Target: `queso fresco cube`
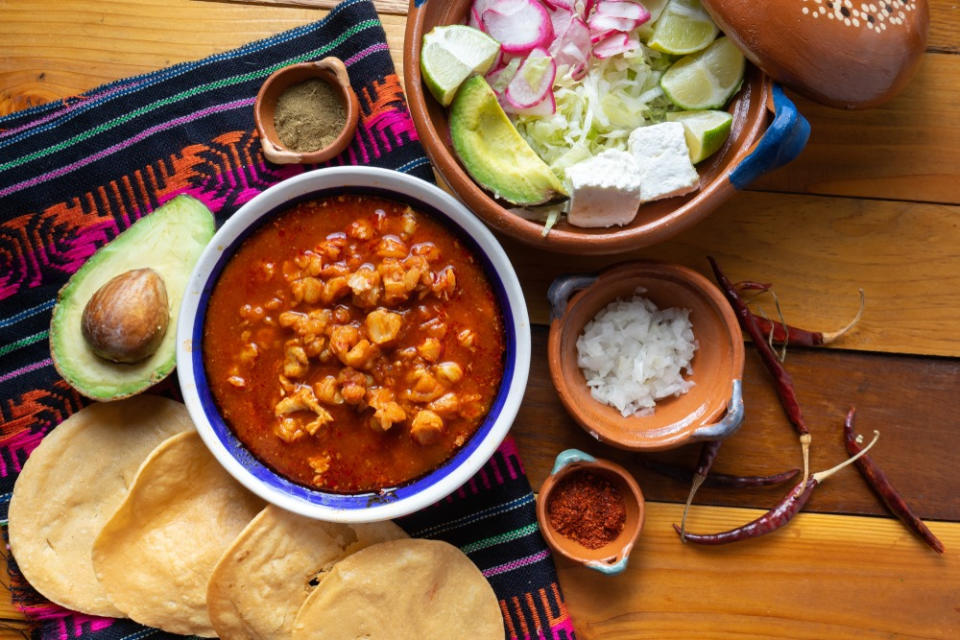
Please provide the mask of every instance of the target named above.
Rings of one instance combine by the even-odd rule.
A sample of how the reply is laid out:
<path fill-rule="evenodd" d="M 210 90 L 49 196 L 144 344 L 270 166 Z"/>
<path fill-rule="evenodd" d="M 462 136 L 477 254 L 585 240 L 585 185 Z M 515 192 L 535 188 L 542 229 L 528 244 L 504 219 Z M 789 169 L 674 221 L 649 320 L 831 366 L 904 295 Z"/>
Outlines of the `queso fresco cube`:
<path fill-rule="evenodd" d="M 631 134 L 628 141 L 629 152 L 609 150 L 569 167 L 566 172 L 572 191 L 568 220 L 573 226 L 597 228 L 628 224 L 633 220 L 640 205 L 644 202 L 682 195 L 696 190 L 700 179 L 690 159 L 683 126 L 675 121 L 637 128 Z"/>
<path fill-rule="evenodd" d="M 650 201 L 682 195 L 695 190 L 699 183 L 699 177 L 691 161 L 683 125 L 678 122 L 666 122 L 659 124 L 637 128 L 631 134 L 628 141 L 628 147 L 642 177 L 642 193 L 644 201 Z"/>
<path fill-rule="evenodd" d="M 567 168 L 567 177 L 572 187 L 572 192 L 568 220 L 573 226 L 598 228 L 629 224 L 635 216 L 638 208 L 643 201 L 641 176 L 634 160 L 630 154 L 620 150 L 609 150 Z"/>

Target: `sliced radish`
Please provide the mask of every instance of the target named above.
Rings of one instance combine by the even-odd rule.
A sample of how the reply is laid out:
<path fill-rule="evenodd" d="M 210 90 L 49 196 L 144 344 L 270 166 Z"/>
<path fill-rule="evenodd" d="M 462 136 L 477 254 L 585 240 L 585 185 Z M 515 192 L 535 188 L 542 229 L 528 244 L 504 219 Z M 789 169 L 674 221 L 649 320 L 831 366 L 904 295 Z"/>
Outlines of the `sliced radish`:
<path fill-rule="evenodd" d="M 491 4 L 492 0 L 475 0 L 471 5 L 469 13 L 468 26 L 478 29 L 482 31 L 486 31 L 481 18 L 482 14 Z"/>
<path fill-rule="evenodd" d="M 593 48 L 593 55 L 600 59 L 604 59 L 639 48 L 640 44 L 639 40 L 635 37 L 627 33 L 619 32 L 614 32 L 605 38 L 596 43 Z"/>
<path fill-rule="evenodd" d="M 604 15 L 609 17 L 627 19 L 636 21 L 634 28 L 644 23 L 650 19 L 650 13 L 643 5 L 631 0 L 600 0 L 596 3 L 595 14 Z"/>
<path fill-rule="evenodd" d="M 597 42 L 614 31 L 629 33 L 650 19 L 650 14 L 643 6 L 632 1 L 612 0 L 599 0 L 588 22 L 591 32 L 592 41 Z"/>
<path fill-rule="evenodd" d="M 587 23 L 591 33 L 591 40 L 595 42 L 604 39 L 605 36 L 613 32 L 621 32 L 626 33 L 631 31 L 639 25 L 633 19 L 613 17 L 595 11 L 590 17 Z"/>
<path fill-rule="evenodd" d="M 485 78 L 495 93 L 499 95 L 503 94 L 507 86 L 515 75 L 522 61 L 520 57 L 512 57 L 510 60 L 496 68 L 486 74 Z"/>
<path fill-rule="evenodd" d="M 501 105 L 506 113 L 518 115 L 525 115 L 548 116 L 556 113 L 556 102 L 554 94 L 551 90 L 539 103 L 531 107 L 522 107 L 510 100 L 509 96 L 504 95 Z"/>
<path fill-rule="evenodd" d="M 505 96 L 510 105 L 519 109 L 526 109 L 534 107 L 551 95 L 557 68 L 555 61 L 544 48 L 535 48 L 520 65 L 516 73 L 507 86 Z"/>
<path fill-rule="evenodd" d="M 538 47 L 548 45 L 554 36 L 551 19 L 546 9 L 536 0 L 492 0 L 488 8 L 480 14 L 486 33 L 501 43 L 502 49 L 507 53 L 523 55 Z"/>
<path fill-rule="evenodd" d="M 554 38 L 553 42 L 560 38 L 567 28 L 572 20 L 577 17 L 573 11 L 563 8 L 557 8 L 555 9 L 548 9 L 548 13 L 550 17 L 554 34 Z"/>
<path fill-rule="evenodd" d="M 590 31 L 585 22 L 578 17 L 574 16 L 567 28 L 550 46 L 549 51 L 554 58 L 558 66 L 567 65 L 573 71 L 573 77 L 577 78 L 581 70 L 585 70 L 585 67 L 589 60 L 591 49 L 591 36 Z"/>
<path fill-rule="evenodd" d="M 544 4 L 550 9 L 556 10 L 557 9 L 562 9 L 567 10 L 571 12 L 575 11 L 574 0 L 542 0 L 543 4 Z"/>

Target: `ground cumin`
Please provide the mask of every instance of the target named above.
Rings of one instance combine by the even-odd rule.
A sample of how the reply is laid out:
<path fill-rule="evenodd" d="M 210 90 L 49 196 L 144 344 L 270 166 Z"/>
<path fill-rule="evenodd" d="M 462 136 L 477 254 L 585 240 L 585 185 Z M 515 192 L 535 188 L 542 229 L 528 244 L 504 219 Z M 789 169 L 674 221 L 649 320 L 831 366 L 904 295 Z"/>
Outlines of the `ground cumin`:
<path fill-rule="evenodd" d="M 346 123 L 346 111 L 340 96 L 330 84 L 320 79 L 311 79 L 294 85 L 282 92 L 278 99 L 274 117 L 274 124 L 281 143 L 289 149 L 298 152 L 308 152 L 320 150 L 332 143 L 343 129 Z"/>
<path fill-rule="evenodd" d="M 597 549 L 613 541 L 623 530 L 626 518 L 625 499 L 615 486 L 607 479 L 589 471 L 583 470 L 573 472 L 561 480 L 552 490 L 547 506 L 547 512 L 550 523 L 556 531 L 589 549 Z"/>

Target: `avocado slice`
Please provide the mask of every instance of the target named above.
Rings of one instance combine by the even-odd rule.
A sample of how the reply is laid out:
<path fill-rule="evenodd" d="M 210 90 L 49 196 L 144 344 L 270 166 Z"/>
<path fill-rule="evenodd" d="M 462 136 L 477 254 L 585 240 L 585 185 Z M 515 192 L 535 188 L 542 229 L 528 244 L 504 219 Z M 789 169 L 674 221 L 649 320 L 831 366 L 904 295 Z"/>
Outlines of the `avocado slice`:
<path fill-rule="evenodd" d="M 499 104 L 493 90 L 482 76 L 473 76 L 462 85 L 453 101 L 450 114 L 450 129 L 454 149 L 468 172 L 478 183 L 496 196 L 513 204 L 524 206 L 542 204 L 567 195 L 562 183 L 553 172 L 520 135 Z"/>
<path fill-rule="evenodd" d="M 59 374 L 80 393 L 92 399 L 104 401 L 116 400 L 133 395 L 155 384 L 171 373 L 176 363 L 176 322 L 186 285 L 194 265 L 215 232 L 215 218 L 204 204 L 192 197 L 181 195 L 171 200 L 135 223 L 91 256 L 60 290 L 52 318 L 50 333 L 52 358 Z M 116 363 L 95 354 L 83 336 L 81 319 L 87 302 L 103 285 L 119 274 L 140 268 L 151 268 L 159 274 L 165 284 L 171 323 L 156 351 L 144 360 L 131 364 Z"/>

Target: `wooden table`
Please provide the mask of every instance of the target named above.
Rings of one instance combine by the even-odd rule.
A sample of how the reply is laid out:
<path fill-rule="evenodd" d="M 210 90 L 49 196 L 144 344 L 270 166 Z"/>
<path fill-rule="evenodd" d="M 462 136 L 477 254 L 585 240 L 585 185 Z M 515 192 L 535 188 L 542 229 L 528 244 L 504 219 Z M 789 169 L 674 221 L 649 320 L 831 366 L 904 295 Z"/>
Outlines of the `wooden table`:
<path fill-rule="evenodd" d="M 534 354 L 529 390 L 514 429 L 533 486 L 541 484 L 557 452 L 572 445 L 624 463 L 635 472 L 649 502 L 646 526 L 626 574 L 611 578 L 561 561 L 557 562 L 569 612 L 581 638 L 960 638 L 960 427 L 952 403 L 960 393 L 960 108 L 960 7 L 955 0 L 931 0 L 932 25 L 927 53 L 917 76 L 904 94 L 885 106 L 867 112 L 843 112 L 796 100 L 814 128 L 810 143 L 800 158 L 737 196 L 697 227 L 660 246 L 625 256 L 590 258 L 533 251 L 503 239 L 523 282 L 534 323 Z M 663 259 L 705 270 L 706 254 L 715 254 L 733 278 L 774 281 L 787 318 L 797 325 L 828 329 L 840 327 L 856 312 L 858 286 L 867 292 L 866 314 L 856 330 L 831 349 L 790 352 L 787 362 L 814 435 L 812 468 L 823 469 L 844 458 L 840 428 L 848 405 L 857 405 L 860 430 L 879 429 L 883 435 L 873 456 L 948 548 L 942 558 L 925 547 L 886 514 L 854 470 L 836 475 L 814 496 L 805 512 L 776 535 L 722 548 L 681 545 L 669 524 L 678 521 L 686 488 L 641 469 L 635 455 L 600 446 L 584 434 L 563 411 L 550 382 L 546 362 L 546 286 L 560 271 L 592 270 L 629 256 Z M 321 9 L 180 0 L 0 0 L 0 114 L 76 94 L 105 82 L 221 51 L 322 17 Z M 741 431 L 724 446 L 716 470 L 747 474 L 774 472 L 797 465 L 797 443 L 753 348 L 749 348 L 745 376 L 746 421 Z M 702 489 L 690 518 L 693 531 L 721 530 L 748 521 L 778 500 L 781 489 L 726 491 Z M 403 2 L 380 2 L 383 23 L 399 70 L 405 20 Z M 6 602 L 0 603 L 0 626 L 23 628 L 22 616 Z M 695 447 L 656 455 L 657 459 L 693 463 Z"/>

